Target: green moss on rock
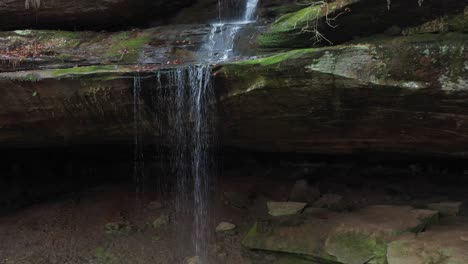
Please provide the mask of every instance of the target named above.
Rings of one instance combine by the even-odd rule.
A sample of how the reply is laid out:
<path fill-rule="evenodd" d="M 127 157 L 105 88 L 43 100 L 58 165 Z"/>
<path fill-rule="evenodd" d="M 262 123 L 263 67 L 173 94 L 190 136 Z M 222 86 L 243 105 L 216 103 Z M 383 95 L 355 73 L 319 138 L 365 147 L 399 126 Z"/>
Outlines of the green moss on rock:
<path fill-rule="evenodd" d="M 110 65 L 100 65 L 98 66 L 92 66 L 78 67 L 72 68 L 60 69 L 54 70 L 52 74 L 57 77 L 59 76 L 70 75 L 75 75 L 90 74 L 102 72 L 116 71 L 117 70 L 116 66 Z"/>

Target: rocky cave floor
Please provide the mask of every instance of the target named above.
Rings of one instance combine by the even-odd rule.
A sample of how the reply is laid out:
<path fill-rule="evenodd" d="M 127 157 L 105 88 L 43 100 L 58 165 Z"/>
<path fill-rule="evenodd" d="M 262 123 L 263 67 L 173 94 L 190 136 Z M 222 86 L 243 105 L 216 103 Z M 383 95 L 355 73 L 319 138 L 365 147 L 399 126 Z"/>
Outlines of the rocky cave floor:
<path fill-rule="evenodd" d="M 436 222 L 429 212 L 430 220 L 426 221 L 427 210 L 418 211 L 416 219 L 413 210 L 405 206 L 427 209 L 428 204 L 451 201 L 468 203 L 467 181 L 461 176 L 443 171 L 424 168 L 414 165 L 401 169 L 373 166 L 362 168 L 347 164 L 329 166 L 325 169 L 312 172 L 305 168 L 269 167 L 248 164 L 237 167 L 225 168 L 218 179 L 215 197 L 212 231 L 216 241 L 209 244 L 210 263 L 240 264 L 245 263 L 330 263 L 304 257 L 309 250 L 317 250 L 299 243 L 326 245 L 326 254 L 338 256 L 335 263 L 377 263 L 382 253 L 389 263 L 467 263 L 468 233 L 468 208 L 451 204 L 439 207 L 440 217 Z M 0 264 L 94 263 L 98 264 L 129 263 L 197 263 L 194 259 L 188 260 L 178 251 L 182 246 L 177 244 L 175 231 L 184 223 L 177 223 L 174 218 L 175 207 L 170 199 L 158 199 L 154 193 L 148 193 L 137 199 L 134 191 L 130 190 L 128 185 L 110 184 L 93 187 L 79 192 L 66 194 L 55 199 L 40 202 L 0 217 Z M 352 230 L 353 235 L 363 231 L 372 238 L 364 243 L 347 240 L 344 244 L 357 243 L 357 247 L 347 248 L 360 252 L 342 253 L 343 244 L 337 243 L 333 244 L 334 238 L 324 234 L 331 226 L 340 226 L 343 233 Z M 268 215 L 267 201 L 287 201 L 293 199 L 308 203 L 305 209 L 288 212 L 288 205 L 279 209 L 270 207 L 270 212 L 275 210 L 288 215 L 272 217 Z M 258 221 L 258 230 L 261 222 L 268 222 L 268 231 L 252 233 L 251 227 Z M 222 222 L 233 223 L 236 227 L 231 230 L 216 230 L 216 226 Z M 380 236 L 389 243 L 383 253 L 378 251 Z M 394 252 L 402 248 L 391 245 L 405 242 L 405 254 Z M 445 262 L 448 258 L 456 261 Z M 298 233 L 308 233 L 305 237 Z M 385 207 L 374 205 L 391 205 Z"/>

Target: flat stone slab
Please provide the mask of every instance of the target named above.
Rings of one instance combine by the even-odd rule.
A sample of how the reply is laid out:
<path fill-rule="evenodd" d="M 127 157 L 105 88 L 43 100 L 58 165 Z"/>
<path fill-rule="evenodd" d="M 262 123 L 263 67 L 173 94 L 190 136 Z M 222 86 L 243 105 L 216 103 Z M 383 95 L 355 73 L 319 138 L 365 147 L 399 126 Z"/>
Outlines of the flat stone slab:
<path fill-rule="evenodd" d="M 434 203 L 428 204 L 428 208 L 434 210 L 438 211 L 443 216 L 455 216 L 459 215 L 461 207 L 462 207 L 463 203 L 461 202 L 442 202 L 440 203 Z"/>
<path fill-rule="evenodd" d="M 359 264 L 368 263 L 383 264 L 386 260 L 386 249 L 387 243 L 404 233 L 419 232 L 426 229 L 430 224 L 436 222 L 438 215 L 438 211 L 428 210 L 420 210 L 405 206 L 372 206 L 356 212 L 350 213 L 321 212 L 320 218 L 313 214 L 306 214 L 274 217 L 270 219 L 257 222 L 248 233 L 242 242 L 245 247 L 252 249 L 274 251 L 304 255 L 314 257 L 323 261 L 332 261 L 349 264 Z"/>
<path fill-rule="evenodd" d="M 268 202 L 267 205 L 269 212 L 270 215 L 275 216 L 280 216 L 291 215 L 300 213 L 304 209 L 307 204 L 308 203 L 294 202 Z"/>

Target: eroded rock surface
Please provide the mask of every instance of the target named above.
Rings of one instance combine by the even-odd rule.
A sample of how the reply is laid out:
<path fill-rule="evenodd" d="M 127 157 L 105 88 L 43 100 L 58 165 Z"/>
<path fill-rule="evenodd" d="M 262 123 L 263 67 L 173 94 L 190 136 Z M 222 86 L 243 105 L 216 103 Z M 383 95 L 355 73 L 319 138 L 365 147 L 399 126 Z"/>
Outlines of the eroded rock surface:
<path fill-rule="evenodd" d="M 148 24 L 151 21 L 155 20 L 161 22 L 177 13 L 183 7 L 190 5 L 194 1 L 190 0 L 160 1 L 144 0 L 82 0 L 78 1 L 58 0 L 51 1 L 43 0 L 2 0 L 0 3 L 0 29 L 3 30 L 33 28 L 72 29 L 79 28 L 96 29 L 125 27 Z"/>

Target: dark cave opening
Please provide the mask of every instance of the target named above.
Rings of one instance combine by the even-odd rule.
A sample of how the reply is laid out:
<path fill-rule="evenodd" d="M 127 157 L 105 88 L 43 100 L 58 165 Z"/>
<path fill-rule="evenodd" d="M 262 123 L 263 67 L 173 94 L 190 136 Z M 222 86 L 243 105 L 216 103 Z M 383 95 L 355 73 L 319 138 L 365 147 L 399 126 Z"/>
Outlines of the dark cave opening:
<path fill-rule="evenodd" d="M 409 156 L 394 154 L 363 153 L 352 155 L 316 155 L 292 153 L 272 153 L 250 152 L 237 149 L 218 149 L 216 153 L 215 186 L 216 192 L 225 192 L 223 185 L 230 184 L 229 191 L 247 191 L 254 196 L 262 194 L 282 200 L 288 200 L 292 186 L 298 180 L 306 180 L 309 185 L 316 186 L 323 193 L 339 193 L 360 192 L 364 197 L 368 194 L 396 197 L 398 203 L 408 202 L 417 207 L 423 206 L 421 201 L 450 200 L 466 200 L 464 189 L 468 187 L 468 166 L 463 159 L 436 157 Z M 0 176 L 0 206 L 2 214 L 8 214 L 26 207 L 52 200 L 59 200 L 69 194 L 76 194 L 98 186 L 119 186 L 131 193 L 141 192 L 142 196 L 157 197 L 165 196 L 173 192 L 175 183 L 169 167 L 168 152 L 164 148 L 153 146 L 144 146 L 139 159 L 135 157 L 133 145 L 84 145 L 77 147 L 19 149 L 4 149 L 1 153 Z M 135 173 L 141 174 L 140 186 L 135 186 Z M 385 201 L 373 201 L 371 196 L 366 204 L 377 204 Z M 271 192 L 259 187 L 263 185 L 273 186 Z M 351 203 L 346 208 L 352 210 L 356 206 Z M 249 181 L 249 188 L 242 185 Z"/>

